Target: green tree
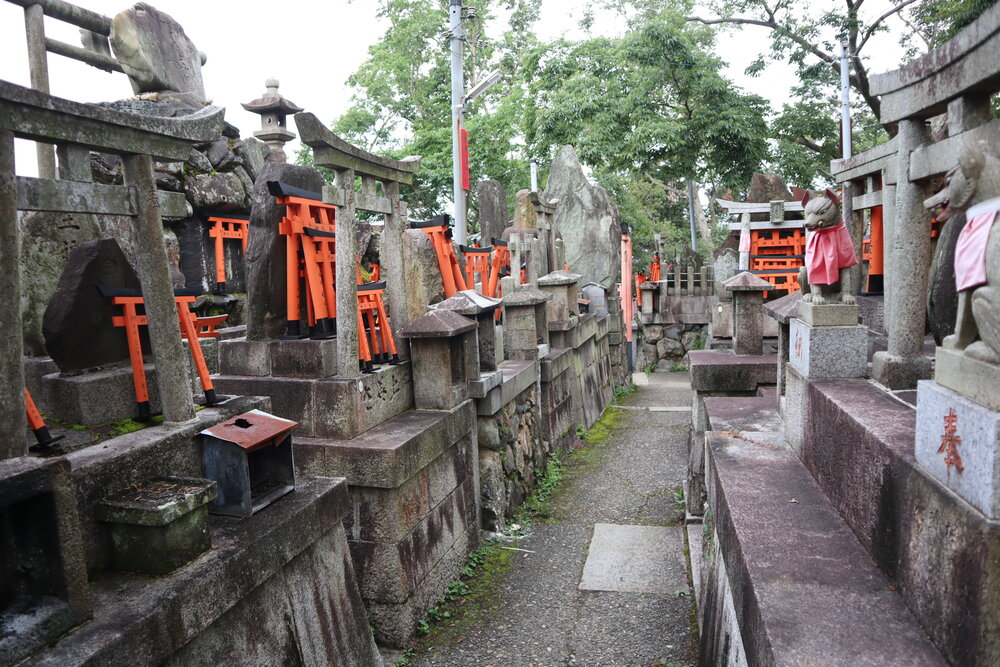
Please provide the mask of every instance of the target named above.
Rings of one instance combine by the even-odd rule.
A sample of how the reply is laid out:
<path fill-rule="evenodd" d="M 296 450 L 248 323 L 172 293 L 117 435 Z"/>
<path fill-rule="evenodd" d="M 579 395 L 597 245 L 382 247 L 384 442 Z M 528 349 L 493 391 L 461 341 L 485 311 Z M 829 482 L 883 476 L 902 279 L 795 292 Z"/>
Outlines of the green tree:
<path fill-rule="evenodd" d="M 786 60 L 796 67 L 801 83 L 793 92 L 793 101 L 785 105 L 772 121 L 771 128 L 776 141 L 772 168 L 789 182 L 805 187 L 830 184 L 829 161 L 840 156 L 839 135 L 839 42 L 845 39 L 851 59 L 850 84 L 858 99 L 852 106 L 853 144 L 856 153 L 886 140 L 888 135 L 877 122 L 881 101 L 871 93 L 868 57 L 865 50 L 873 38 L 892 29 L 892 25 L 910 47 L 907 55 L 912 58 L 947 39 L 994 4 L 996 0 L 893 0 L 889 6 L 874 10 L 863 0 L 837 0 L 816 6 L 790 0 L 713 0 L 707 4 L 713 16 L 690 16 L 689 20 L 696 23 L 733 28 L 755 26 L 768 29 L 771 49 L 762 54 L 746 72 L 759 75 L 770 61 Z M 880 69 L 887 69 L 885 62 L 879 62 Z"/>
<path fill-rule="evenodd" d="M 526 55 L 525 72 L 534 109 L 525 119 L 524 134 L 537 155 L 549 155 L 562 144 L 573 144 L 584 163 L 593 169 L 595 177 L 615 194 L 625 222 L 630 224 L 637 249 L 652 250 L 652 233 L 659 232 L 677 248 L 688 237 L 686 180 L 743 188 L 767 156 L 767 103 L 762 98 L 742 92 L 720 74 L 723 63 L 712 54 L 714 31 L 689 24 L 684 18 L 684 7 L 664 9 L 664 2 L 614 2 L 627 16 L 627 31 L 618 38 L 595 37 L 579 41 L 559 40 L 538 47 Z"/>

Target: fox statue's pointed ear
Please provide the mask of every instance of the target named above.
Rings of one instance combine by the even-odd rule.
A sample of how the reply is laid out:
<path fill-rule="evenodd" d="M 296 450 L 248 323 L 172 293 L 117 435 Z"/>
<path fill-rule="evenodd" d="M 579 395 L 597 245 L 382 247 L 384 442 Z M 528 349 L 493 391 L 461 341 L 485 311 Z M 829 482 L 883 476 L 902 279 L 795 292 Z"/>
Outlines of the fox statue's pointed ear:
<path fill-rule="evenodd" d="M 810 200 L 811 196 L 809 192 L 806 192 L 801 202 L 804 208 L 807 205 Z"/>
<path fill-rule="evenodd" d="M 825 196 L 830 199 L 839 206 L 840 202 L 836 195 L 830 188 L 825 190 Z"/>

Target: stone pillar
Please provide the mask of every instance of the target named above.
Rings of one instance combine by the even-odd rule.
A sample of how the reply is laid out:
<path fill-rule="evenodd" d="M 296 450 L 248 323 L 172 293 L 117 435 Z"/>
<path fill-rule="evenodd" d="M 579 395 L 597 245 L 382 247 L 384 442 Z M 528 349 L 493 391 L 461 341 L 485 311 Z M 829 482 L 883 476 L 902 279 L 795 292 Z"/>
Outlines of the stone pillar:
<path fill-rule="evenodd" d="M 923 206 L 924 188 L 908 179 L 911 152 L 929 141 L 922 119 L 900 120 L 897 138 L 897 166 L 896 205 L 892 244 L 893 268 L 908 267 L 907 272 L 893 271 L 892 278 L 893 293 L 891 310 L 887 312 L 888 350 L 874 354 L 872 374 L 875 379 L 892 389 L 914 388 L 918 380 L 931 377 L 931 360 L 923 356 L 923 348 L 926 312 L 926 298 L 931 250 L 929 231 L 930 214 Z"/>
<path fill-rule="evenodd" d="M 522 264 L 522 257 L 520 237 L 512 234 L 509 238 L 509 246 L 511 274 L 515 286 L 521 285 L 520 272 L 520 268 Z"/>
<path fill-rule="evenodd" d="M 858 193 L 861 187 L 858 182 L 848 181 L 843 184 L 842 193 L 841 209 L 842 219 L 850 235 L 855 254 L 859 261 L 855 266 L 849 268 L 850 284 L 850 294 L 856 295 L 862 290 L 863 282 L 863 262 L 859 260 L 863 257 L 862 249 L 865 227 L 865 217 L 863 211 L 855 211 L 853 203 L 854 195 Z"/>
<path fill-rule="evenodd" d="M 557 323 L 561 323 L 565 326 L 574 326 L 579 319 L 579 301 L 577 284 L 582 275 L 567 272 L 559 269 L 537 279 L 538 288 L 544 293 L 552 296 L 546 303 L 546 317 L 550 328 Z"/>
<path fill-rule="evenodd" d="M 508 358 L 519 360 L 535 360 L 548 355 L 548 327 L 545 303 L 552 297 L 532 285 L 525 285 L 506 293 L 502 301 L 504 308 L 504 335 Z"/>
<path fill-rule="evenodd" d="M 167 255 L 163 237 L 163 226 L 159 210 L 152 160 L 148 155 L 126 155 L 123 160 L 125 184 L 135 190 L 136 215 L 132 225 L 136 251 L 137 270 L 142 288 L 145 308 L 148 318 L 148 330 L 164 419 L 165 422 L 185 422 L 195 418 L 188 374 L 187 358 L 181 338 Z"/>
<path fill-rule="evenodd" d="M 476 322 L 451 311 L 445 310 L 433 310 L 427 314 L 415 320 L 400 332 L 400 336 L 410 340 L 415 408 L 419 410 L 450 410 L 469 398 L 468 382 L 473 376 L 478 377 L 478 352 L 476 340 Z"/>
<path fill-rule="evenodd" d="M 884 270 L 883 293 L 883 325 L 884 331 L 889 332 L 892 304 L 894 296 L 893 277 L 895 273 L 893 269 L 893 248 L 895 229 L 897 228 L 895 214 L 896 185 L 887 183 L 888 170 L 883 170 L 883 260 Z"/>
<path fill-rule="evenodd" d="M 763 354 L 763 293 L 774 289 L 774 285 L 748 272 L 742 272 L 723 283 L 725 288 L 733 293 L 733 350 L 737 356 L 758 356 Z"/>
<path fill-rule="evenodd" d="M 383 194 L 388 198 L 392 212 L 386 215 L 380 245 L 380 259 L 384 278 L 386 282 L 386 295 L 388 312 L 393 333 L 395 337 L 411 321 L 407 313 L 406 300 L 407 287 L 404 276 L 403 261 L 403 237 L 406 227 L 406 204 L 400 200 L 399 183 L 394 181 L 383 182 Z M 407 345 L 399 345 L 400 358 L 408 358 L 409 352 Z"/>
<path fill-rule="evenodd" d="M 50 92 L 48 68 L 47 63 L 47 50 L 45 45 L 44 10 L 41 4 L 30 3 L 24 7 L 24 13 L 30 77 L 32 88 L 46 94 Z M 52 144 L 37 142 L 36 147 L 38 175 L 42 178 L 52 179 L 56 178 L 56 165 Z"/>
<path fill-rule="evenodd" d="M 475 320 L 477 324 L 479 374 L 490 373 L 497 371 L 499 362 L 502 361 L 502 354 L 497 355 L 496 311 L 500 306 L 502 300 L 484 296 L 473 290 L 461 291 L 449 299 L 430 307 L 435 310 L 450 311 Z"/>
<path fill-rule="evenodd" d="M 26 455 L 26 428 L 24 399 L 23 348 L 20 284 L 20 251 L 15 178 L 14 138 L 10 131 L 0 129 L 0 316 L 4 325 L 5 335 L 0 338 L 0 424 L 4 424 L 0 436 L 0 460 Z"/>
<path fill-rule="evenodd" d="M 355 171 L 350 169 L 336 171 L 336 187 L 341 191 L 342 203 L 336 208 L 336 238 L 337 332 L 337 376 L 343 378 L 355 378 L 360 376 L 358 345 L 357 256 L 355 208 Z"/>

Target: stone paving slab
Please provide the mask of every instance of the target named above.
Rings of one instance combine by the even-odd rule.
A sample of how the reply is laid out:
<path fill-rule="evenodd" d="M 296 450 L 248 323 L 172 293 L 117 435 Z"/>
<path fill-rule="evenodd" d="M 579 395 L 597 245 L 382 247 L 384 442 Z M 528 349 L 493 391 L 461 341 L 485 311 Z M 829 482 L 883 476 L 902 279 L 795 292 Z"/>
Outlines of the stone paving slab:
<path fill-rule="evenodd" d="M 669 527 L 597 523 L 594 529 L 578 590 L 668 594 L 687 587 L 687 579 L 684 565 L 682 527 Z"/>

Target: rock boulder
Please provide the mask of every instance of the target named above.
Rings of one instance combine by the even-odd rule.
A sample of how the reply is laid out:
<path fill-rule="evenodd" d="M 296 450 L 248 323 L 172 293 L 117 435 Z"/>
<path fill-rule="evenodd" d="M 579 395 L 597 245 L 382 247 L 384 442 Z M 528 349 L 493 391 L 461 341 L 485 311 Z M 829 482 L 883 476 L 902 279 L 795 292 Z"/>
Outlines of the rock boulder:
<path fill-rule="evenodd" d="M 621 235 L 618 209 L 608 192 L 602 187 L 591 184 L 585 175 L 573 146 L 564 146 L 555 157 L 549 175 L 548 186 L 540 198 L 544 201 L 558 200 L 554 220 L 554 229 L 564 243 L 565 261 L 572 272 L 581 275 L 580 284 L 598 283 L 605 287 L 612 287 L 619 280 Z"/>

